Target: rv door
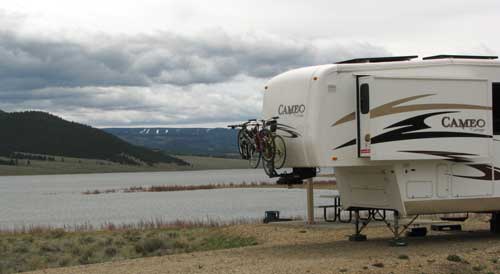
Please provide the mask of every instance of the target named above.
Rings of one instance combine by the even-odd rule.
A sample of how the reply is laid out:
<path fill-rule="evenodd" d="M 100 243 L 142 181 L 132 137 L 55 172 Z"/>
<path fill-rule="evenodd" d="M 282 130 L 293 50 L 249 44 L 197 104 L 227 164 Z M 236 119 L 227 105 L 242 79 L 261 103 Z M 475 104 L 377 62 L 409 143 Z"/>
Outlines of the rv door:
<path fill-rule="evenodd" d="M 357 76 L 357 111 L 356 115 L 357 119 L 357 137 L 358 153 L 358 157 L 370 157 L 370 103 L 370 87 L 373 79 L 369 76 Z"/>

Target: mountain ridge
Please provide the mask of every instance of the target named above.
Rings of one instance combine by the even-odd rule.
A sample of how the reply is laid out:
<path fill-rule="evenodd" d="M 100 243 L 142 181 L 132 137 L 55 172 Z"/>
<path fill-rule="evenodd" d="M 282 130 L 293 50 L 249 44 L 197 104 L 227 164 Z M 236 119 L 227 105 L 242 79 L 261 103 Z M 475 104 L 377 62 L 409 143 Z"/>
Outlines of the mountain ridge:
<path fill-rule="evenodd" d="M 157 150 L 161 150 L 169 154 L 206 156 L 239 158 L 237 143 L 237 131 L 224 128 L 181 128 L 161 127 L 123 128 L 103 128 L 103 130 L 133 144 L 143 146 Z"/>

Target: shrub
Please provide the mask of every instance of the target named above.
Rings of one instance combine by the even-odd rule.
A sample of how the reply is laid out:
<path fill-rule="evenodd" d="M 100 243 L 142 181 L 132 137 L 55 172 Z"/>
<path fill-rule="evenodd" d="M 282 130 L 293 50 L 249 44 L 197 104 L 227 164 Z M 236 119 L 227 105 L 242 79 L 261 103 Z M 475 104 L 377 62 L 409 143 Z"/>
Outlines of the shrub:
<path fill-rule="evenodd" d="M 118 252 L 116 248 L 112 247 L 107 247 L 104 252 L 105 252 L 106 255 L 110 257 L 114 257 L 117 253 Z"/>
<path fill-rule="evenodd" d="M 383 268 L 384 266 L 384 264 L 380 262 L 372 264 L 372 266 L 380 268 Z"/>
<path fill-rule="evenodd" d="M 141 253 L 141 254 L 145 253 L 145 250 L 143 245 L 139 243 L 135 244 L 134 248 L 137 253 Z"/>
<path fill-rule="evenodd" d="M 90 236 L 85 236 L 80 238 L 79 237 L 79 242 L 82 244 L 88 244 L 92 243 L 96 241 L 97 240 Z"/>
<path fill-rule="evenodd" d="M 67 257 L 64 257 L 60 259 L 58 263 L 58 265 L 62 267 L 69 266 L 71 263 L 71 258 Z"/>
<path fill-rule="evenodd" d="M 40 246 L 40 251 L 45 252 L 57 252 L 62 250 L 57 246 L 53 244 L 45 243 Z"/>
<path fill-rule="evenodd" d="M 409 259 L 409 256 L 405 254 L 402 254 L 398 256 L 398 259 L 407 260 Z"/>
<path fill-rule="evenodd" d="M 47 267 L 47 263 L 46 263 L 45 259 L 39 256 L 31 256 L 27 258 L 25 264 L 26 269 L 32 270 L 36 269 L 45 268 Z"/>
<path fill-rule="evenodd" d="M 448 261 L 457 262 L 462 262 L 463 260 L 460 256 L 453 254 L 451 256 L 450 254 L 447 258 Z"/>
<path fill-rule="evenodd" d="M 474 266 L 471 268 L 475 271 L 481 271 L 487 268 L 483 265 L 476 265 L 478 266 Z"/>
<path fill-rule="evenodd" d="M 79 246 L 75 246 L 71 248 L 71 254 L 76 255 L 74 256 L 78 256 L 82 254 L 82 251 L 80 247 Z"/>
<path fill-rule="evenodd" d="M 87 264 L 91 263 L 91 260 L 90 260 L 93 254 L 93 250 L 89 249 L 88 249 L 84 251 L 78 260 L 78 262 L 81 264 Z"/>
<path fill-rule="evenodd" d="M 206 249 L 217 249 L 232 248 L 257 244 L 257 241 L 252 237 L 245 238 L 234 236 L 230 237 L 222 235 L 214 235 L 204 239 L 204 240 L 202 244 Z"/>
<path fill-rule="evenodd" d="M 50 232 L 50 236 L 53 238 L 59 238 L 63 237 L 66 233 L 64 229 L 55 229 L 51 231 Z"/>
<path fill-rule="evenodd" d="M 83 265 L 91 263 L 90 262 L 90 257 L 86 255 L 82 255 L 78 260 L 78 263 Z"/>
<path fill-rule="evenodd" d="M 174 232 L 170 232 L 166 235 L 168 235 L 168 238 L 173 239 L 174 239 L 178 237 L 178 233 Z"/>
<path fill-rule="evenodd" d="M 20 246 L 16 246 L 14 249 L 14 252 L 19 253 L 25 253 L 29 252 L 29 247 L 26 245 L 18 245 Z"/>
<path fill-rule="evenodd" d="M 128 230 L 123 236 L 126 240 L 133 242 L 139 241 L 141 238 L 138 232 L 136 231 L 132 231 Z"/>
<path fill-rule="evenodd" d="M 175 241 L 173 244 L 173 248 L 178 249 L 183 249 L 188 247 L 189 245 L 186 244 L 180 241 Z"/>
<path fill-rule="evenodd" d="M 151 238 L 144 240 L 143 245 L 145 251 L 149 253 L 153 252 L 157 250 L 161 249 L 165 247 L 165 243 L 162 239 L 156 238 Z"/>

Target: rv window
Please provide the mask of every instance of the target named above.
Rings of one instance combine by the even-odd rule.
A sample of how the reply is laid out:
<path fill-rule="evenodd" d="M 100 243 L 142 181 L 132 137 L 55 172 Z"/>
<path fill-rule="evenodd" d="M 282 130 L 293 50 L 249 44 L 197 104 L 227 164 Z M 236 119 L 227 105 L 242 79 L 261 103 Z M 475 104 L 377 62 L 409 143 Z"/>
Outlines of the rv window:
<path fill-rule="evenodd" d="M 493 95 L 492 93 L 493 122 L 493 134 L 496 135 L 500 135 L 500 83 L 493 83 L 492 90 Z"/>
<path fill-rule="evenodd" d="M 369 85 L 365 83 L 360 86 L 360 110 L 362 114 L 367 114 L 369 111 Z"/>

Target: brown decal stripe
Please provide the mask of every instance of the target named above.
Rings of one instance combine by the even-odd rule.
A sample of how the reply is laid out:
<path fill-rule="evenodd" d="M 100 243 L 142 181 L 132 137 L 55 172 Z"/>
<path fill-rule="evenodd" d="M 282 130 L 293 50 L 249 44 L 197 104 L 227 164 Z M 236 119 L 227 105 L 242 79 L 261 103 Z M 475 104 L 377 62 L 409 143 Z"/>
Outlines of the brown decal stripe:
<path fill-rule="evenodd" d="M 431 96 L 436 94 L 424 94 L 426 95 L 421 95 L 409 97 L 390 102 L 370 110 L 370 117 L 375 118 L 393 114 L 415 111 L 426 110 L 451 109 L 468 109 L 487 110 L 491 110 L 491 107 L 475 105 L 463 104 L 419 104 L 404 106 L 397 106 L 403 103 L 407 102 L 421 98 Z"/>
<path fill-rule="evenodd" d="M 448 109 L 465 109 L 486 110 L 490 110 L 493 108 L 486 106 L 463 104 L 419 104 L 404 106 L 397 106 L 407 102 L 426 97 L 431 96 L 436 94 L 425 94 L 421 95 L 413 96 L 396 100 L 380 106 L 374 108 L 370 110 L 370 118 L 375 118 L 393 114 L 409 112 L 414 111 L 429 110 Z M 331 127 L 341 124 L 355 120 L 355 111 L 344 116 L 335 122 Z"/>

